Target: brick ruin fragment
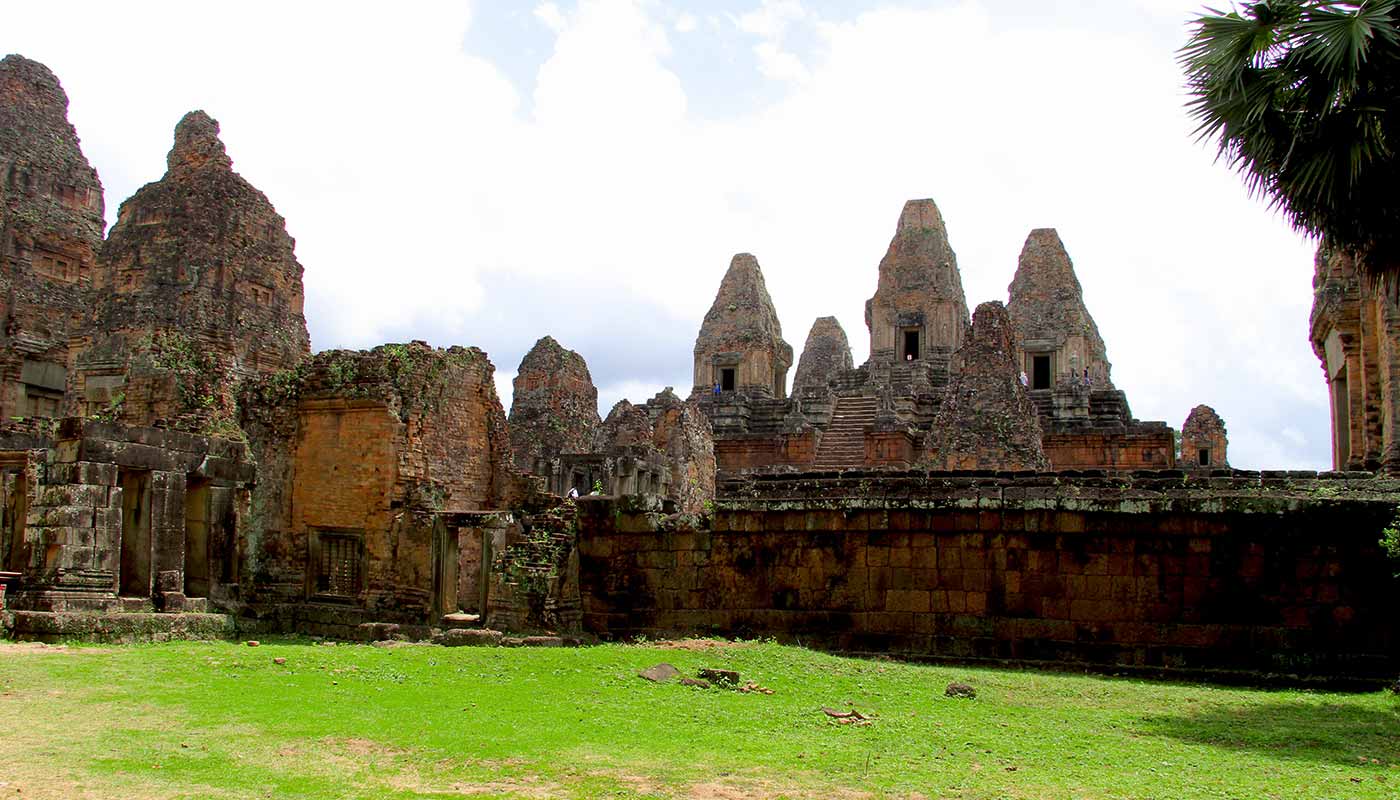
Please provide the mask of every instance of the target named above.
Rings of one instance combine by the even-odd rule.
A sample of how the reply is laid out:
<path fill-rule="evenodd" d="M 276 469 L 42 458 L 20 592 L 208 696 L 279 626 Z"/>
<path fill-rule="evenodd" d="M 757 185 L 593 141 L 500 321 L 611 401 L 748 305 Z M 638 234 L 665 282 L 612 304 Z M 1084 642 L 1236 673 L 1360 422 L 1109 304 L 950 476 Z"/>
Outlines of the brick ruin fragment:
<path fill-rule="evenodd" d="M 544 474 L 550 470 L 549 462 L 562 455 L 589 452 L 594 433 L 601 421 L 598 413 L 597 392 L 585 361 L 578 353 L 564 348 L 549 335 L 538 340 L 522 360 L 513 383 L 512 402 L 509 419 L 511 443 L 517 469 Z"/>
<path fill-rule="evenodd" d="M 1019 379 L 1013 331 L 1006 309 L 999 301 L 980 304 L 974 313 L 971 330 L 954 356 L 954 375 L 929 435 L 927 461 L 940 470 L 1048 470 L 1050 466 L 1042 447 L 1042 436 L 1035 409 Z"/>
<path fill-rule="evenodd" d="M 1227 438 L 1225 424 L 1214 409 L 1206 405 L 1198 405 L 1191 410 L 1180 431 L 1181 464 L 1186 468 L 1221 468 L 1229 466 L 1227 458 Z"/>

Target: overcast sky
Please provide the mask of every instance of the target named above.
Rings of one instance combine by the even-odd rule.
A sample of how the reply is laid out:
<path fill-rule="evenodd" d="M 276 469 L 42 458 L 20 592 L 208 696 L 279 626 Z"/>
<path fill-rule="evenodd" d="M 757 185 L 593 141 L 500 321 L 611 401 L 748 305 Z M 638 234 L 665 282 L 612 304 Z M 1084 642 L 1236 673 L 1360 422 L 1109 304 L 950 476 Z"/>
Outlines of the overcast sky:
<path fill-rule="evenodd" d="M 235 169 L 266 193 L 287 222 L 305 271 L 308 321 L 315 350 L 415 339 L 482 347 L 491 355 L 506 405 L 516 364 L 537 338 L 548 333 L 587 358 L 604 412 L 622 396 L 641 402 L 666 385 L 688 392 L 694 337 L 733 252 L 757 255 L 789 341 L 799 351 L 815 316 L 838 316 L 861 363 L 869 352 L 862 310 L 905 199 L 933 197 L 944 214 L 970 304 L 1005 298 L 1021 246 L 1032 227 L 1058 228 L 1135 416 L 1179 425 L 1198 402 L 1213 405 L 1229 426 L 1231 463 L 1248 468 L 1328 468 L 1328 406 L 1322 373 L 1307 341 L 1313 249 L 1193 138 L 1175 53 L 1199 4 L 1169 0 L 1058 1 L 582 0 L 477 3 L 24 3 L 6 8 L 0 50 L 38 59 L 54 69 L 71 98 L 70 117 L 105 185 L 109 223 L 122 199 L 162 174 L 174 124 L 186 111 L 200 107 L 219 120 Z"/>

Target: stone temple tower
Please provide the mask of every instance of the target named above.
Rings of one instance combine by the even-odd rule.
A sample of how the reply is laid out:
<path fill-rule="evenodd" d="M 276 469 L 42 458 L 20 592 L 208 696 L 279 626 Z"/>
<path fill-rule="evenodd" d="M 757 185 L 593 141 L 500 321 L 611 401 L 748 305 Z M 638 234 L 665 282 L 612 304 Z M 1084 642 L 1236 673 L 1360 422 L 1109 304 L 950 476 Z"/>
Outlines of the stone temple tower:
<path fill-rule="evenodd" d="M 1018 359 L 1032 390 L 1051 389 L 1061 385 L 1083 385 L 1086 368 L 1089 386 L 1096 390 L 1111 390 L 1110 369 L 1104 342 L 1083 301 L 1082 289 L 1065 248 L 1055 228 L 1041 228 L 1032 231 L 1025 242 L 1009 292 L 1008 312 L 1015 330 L 1019 350 Z"/>
<path fill-rule="evenodd" d="M 903 208 L 895 234 L 879 267 L 879 280 L 875 295 L 866 303 L 865 320 L 870 333 L 870 364 L 884 364 L 906 361 L 921 361 L 934 357 L 946 358 L 961 345 L 969 324 L 969 315 L 955 255 L 948 243 L 947 231 L 938 208 L 931 199 L 909 200 Z"/>
<path fill-rule="evenodd" d="M 694 349 L 694 395 L 709 393 L 718 385 L 723 392 L 738 392 L 757 397 L 782 398 L 786 396 L 787 372 L 793 363 L 793 347 L 782 338 L 781 326 L 756 258 L 752 254 L 741 253 L 734 256 L 720 286 L 713 304 L 704 319 Z"/>

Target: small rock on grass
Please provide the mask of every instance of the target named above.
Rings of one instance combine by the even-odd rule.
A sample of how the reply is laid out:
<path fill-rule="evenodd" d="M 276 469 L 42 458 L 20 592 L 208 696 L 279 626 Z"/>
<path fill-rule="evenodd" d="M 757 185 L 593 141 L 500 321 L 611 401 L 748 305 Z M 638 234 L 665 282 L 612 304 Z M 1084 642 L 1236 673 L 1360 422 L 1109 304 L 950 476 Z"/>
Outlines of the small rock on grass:
<path fill-rule="evenodd" d="M 256 640 L 249 640 L 246 642 L 246 646 L 251 647 L 256 647 L 260 646 L 260 642 Z"/>
<path fill-rule="evenodd" d="M 286 657 L 277 657 L 273 659 L 273 663 L 279 665 L 286 665 Z"/>
<path fill-rule="evenodd" d="M 948 684 L 945 690 L 945 695 L 949 697 L 958 698 L 976 698 L 976 689 L 968 684 L 954 681 Z"/>
<path fill-rule="evenodd" d="M 669 663 L 663 662 L 638 672 L 638 676 L 649 681 L 660 683 L 668 682 L 679 675 L 679 670 Z"/>
<path fill-rule="evenodd" d="M 711 688 L 711 684 L 707 680 L 685 677 L 679 681 L 682 685 L 705 689 Z"/>

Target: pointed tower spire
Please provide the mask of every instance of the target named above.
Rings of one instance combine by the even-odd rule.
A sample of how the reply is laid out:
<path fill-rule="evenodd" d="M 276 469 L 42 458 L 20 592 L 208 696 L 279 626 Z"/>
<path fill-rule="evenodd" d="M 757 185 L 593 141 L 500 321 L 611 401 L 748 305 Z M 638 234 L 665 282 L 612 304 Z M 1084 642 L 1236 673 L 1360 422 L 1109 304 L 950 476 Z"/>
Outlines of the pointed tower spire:
<path fill-rule="evenodd" d="M 895 234 L 879 267 L 879 279 L 876 293 L 866 304 L 866 323 L 870 333 L 870 362 L 875 363 L 925 359 L 935 354 L 948 355 L 960 345 L 968 325 L 968 310 L 955 255 L 948 242 L 947 232 L 940 212 L 932 199 L 909 200 L 903 208 Z"/>
<path fill-rule="evenodd" d="M 1032 231 L 1025 242 L 1009 292 L 1008 312 L 1016 333 L 1021 367 L 1028 375 L 1033 389 L 1051 388 L 1065 382 L 1082 383 L 1087 370 L 1090 386 L 1096 390 L 1113 390 L 1104 342 L 1083 301 L 1082 290 L 1065 247 L 1055 229 L 1041 228 Z"/>
<path fill-rule="evenodd" d="M 786 396 L 786 376 L 793 359 L 792 346 L 782 339 L 781 325 L 756 258 L 747 252 L 734 256 L 698 334 L 694 351 L 694 395 L 709 393 L 717 386 L 723 391 L 737 391 L 762 396 L 780 398 Z"/>
<path fill-rule="evenodd" d="M 853 361 L 846 333 L 835 316 L 827 316 L 816 319 L 807 337 L 796 371 L 793 384 L 794 393 L 801 388 L 825 389 L 830 378 L 837 373 L 853 368 Z"/>

